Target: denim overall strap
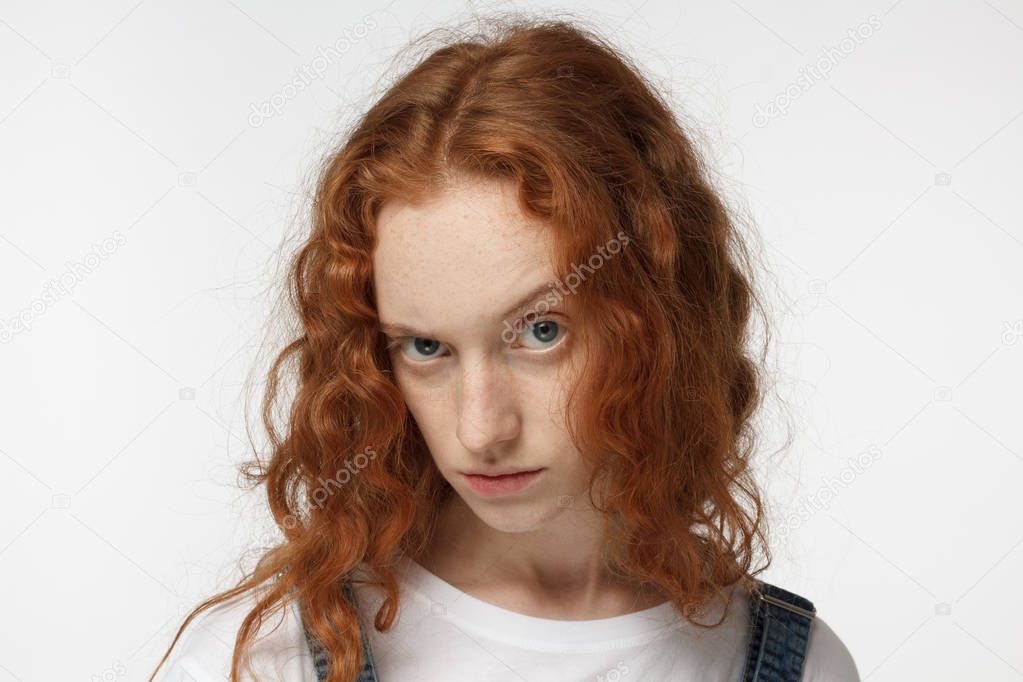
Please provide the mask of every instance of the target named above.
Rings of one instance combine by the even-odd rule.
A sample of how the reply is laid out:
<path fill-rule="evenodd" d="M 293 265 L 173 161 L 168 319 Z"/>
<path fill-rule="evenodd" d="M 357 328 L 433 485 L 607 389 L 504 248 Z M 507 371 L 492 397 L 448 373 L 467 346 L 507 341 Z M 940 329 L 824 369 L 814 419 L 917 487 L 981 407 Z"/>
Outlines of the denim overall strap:
<path fill-rule="evenodd" d="M 808 599 L 771 584 L 757 580 L 760 590 L 751 592 L 749 600 L 750 630 L 746 660 L 741 682 L 800 682 L 802 676 L 812 622 L 816 614 L 815 606 Z"/>
<path fill-rule="evenodd" d="M 330 654 L 314 639 L 308 629 L 306 629 L 303 620 L 303 628 L 309 649 L 312 655 L 318 682 L 326 680 L 328 670 L 331 664 Z M 363 666 L 355 682 L 378 682 L 375 667 L 367 634 L 364 627 L 360 627 L 362 635 L 363 661 Z M 345 595 L 353 605 L 357 604 L 355 595 L 349 584 L 345 582 L 343 588 Z"/>

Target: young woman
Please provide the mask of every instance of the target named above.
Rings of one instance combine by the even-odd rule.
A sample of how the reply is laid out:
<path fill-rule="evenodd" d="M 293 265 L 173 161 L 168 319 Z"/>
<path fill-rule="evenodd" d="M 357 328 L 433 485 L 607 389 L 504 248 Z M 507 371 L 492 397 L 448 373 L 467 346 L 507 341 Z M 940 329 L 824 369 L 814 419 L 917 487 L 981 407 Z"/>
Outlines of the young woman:
<path fill-rule="evenodd" d="M 635 68 L 592 32 L 562 21 L 517 21 L 432 52 L 385 93 L 329 158 L 318 181 L 312 232 L 293 262 L 290 284 L 303 332 L 275 358 L 262 413 L 274 450 L 251 477 L 262 485 L 283 538 L 236 587 L 210 598 L 189 614 L 151 679 L 207 681 L 248 679 L 302 681 L 656 680 L 853 682 L 859 678 L 848 651 L 806 598 L 754 578 L 770 564 L 760 498 L 749 464 L 755 439 L 749 424 L 763 388 L 759 366 L 747 354 L 748 322 L 758 300 L 738 231 L 671 110 Z M 285 431 L 280 433 L 271 419 L 284 364 L 291 359 L 298 379 Z"/>

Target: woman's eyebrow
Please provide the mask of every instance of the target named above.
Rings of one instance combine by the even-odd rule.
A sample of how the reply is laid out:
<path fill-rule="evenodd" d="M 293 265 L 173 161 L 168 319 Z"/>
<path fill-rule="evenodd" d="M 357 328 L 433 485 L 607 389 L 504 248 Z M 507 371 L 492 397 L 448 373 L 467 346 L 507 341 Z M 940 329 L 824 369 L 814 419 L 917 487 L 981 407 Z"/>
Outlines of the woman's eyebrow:
<path fill-rule="evenodd" d="M 533 303 L 544 293 L 556 287 L 559 282 L 553 281 L 543 283 L 517 299 L 501 316 L 503 320 L 522 311 Z M 381 322 L 379 326 L 381 331 L 391 336 L 409 336 L 421 338 L 437 338 L 432 331 L 417 329 L 411 326 L 400 323 Z"/>

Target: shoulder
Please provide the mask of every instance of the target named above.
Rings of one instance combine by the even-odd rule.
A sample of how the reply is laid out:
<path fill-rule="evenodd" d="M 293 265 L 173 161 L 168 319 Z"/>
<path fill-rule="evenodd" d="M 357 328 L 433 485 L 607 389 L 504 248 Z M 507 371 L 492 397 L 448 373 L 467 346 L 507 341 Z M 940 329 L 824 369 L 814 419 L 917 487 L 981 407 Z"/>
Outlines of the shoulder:
<path fill-rule="evenodd" d="M 860 677 L 853 658 L 845 644 L 825 621 L 818 616 L 814 618 L 811 626 L 806 659 L 804 667 L 803 682 L 860 682 Z"/>
<path fill-rule="evenodd" d="M 185 629 L 155 678 L 155 682 L 220 682 L 229 679 L 235 641 L 244 620 L 256 605 L 255 594 L 251 590 L 203 611 L 195 617 Z M 283 682 L 315 682 L 315 672 L 296 605 L 290 603 L 267 617 L 249 648 L 251 665 L 257 680 L 279 680 Z M 244 658 L 240 662 L 241 679 L 248 681 L 253 679 Z"/>

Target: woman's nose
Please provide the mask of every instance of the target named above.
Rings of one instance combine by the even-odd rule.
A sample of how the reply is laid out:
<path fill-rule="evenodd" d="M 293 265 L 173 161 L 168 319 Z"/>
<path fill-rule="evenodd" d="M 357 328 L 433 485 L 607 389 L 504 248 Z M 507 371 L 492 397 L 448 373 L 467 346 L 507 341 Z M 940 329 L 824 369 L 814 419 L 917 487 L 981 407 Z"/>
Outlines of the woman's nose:
<path fill-rule="evenodd" d="M 457 406 L 458 414 L 457 437 L 465 448 L 475 453 L 481 453 L 497 448 L 518 436 L 521 422 L 514 382 L 506 368 L 498 363 L 482 359 L 461 374 L 459 381 Z"/>

